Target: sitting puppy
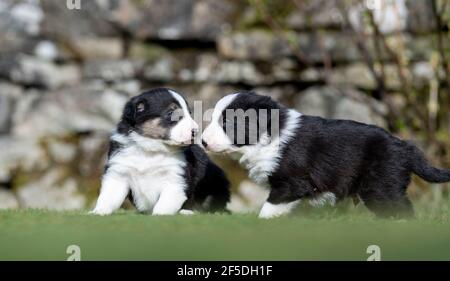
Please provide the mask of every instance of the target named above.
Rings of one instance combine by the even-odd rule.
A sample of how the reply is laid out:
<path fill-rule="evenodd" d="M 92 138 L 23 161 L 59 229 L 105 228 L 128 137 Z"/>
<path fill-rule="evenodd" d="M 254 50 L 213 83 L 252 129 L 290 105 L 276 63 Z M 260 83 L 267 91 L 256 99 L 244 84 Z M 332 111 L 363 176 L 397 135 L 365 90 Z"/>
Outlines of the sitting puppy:
<path fill-rule="evenodd" d="M 380 216 L 403 215 L 413 215 L 413 208 L 405 193 L 413 172 L 429 182 L 441 183 L 450 181 L 450 171 L 437 169 L 429 165 L 420 151 L 412 144 L 399 139 L 379 127 L 346 120 L 333 120 L 304 115 L 294 110 L 283 107 L 268 97 L 246 92 L 230 95 L 221 99 L 215 106 L 211 123 L 205 130 L 202 137 L 203 145 L 213 152 L 222 152 L 237 156 L 249 172 L 249 176 L 257 183 L 270 187 L 270 194 L 260 213 L 261 218 L 270 218 L 289 213 L 302 199 L 308 199 L 313 206 L 328 202 L 332 203 L 349 196 L 361 199 L 369 209 Z M 243 118 L 237 118 L 239 110 L 245 113 Z M 252 133 L 257 132 L 253 142 L 249 141 Z"/>
<path fill-rule="evenodd" d="M 95 208 L 92 213 L 100 215 L 110 214 L 119 208 L 129 194 L 138 211 L 151 212 L 155 215 L 168 215 L 175 214 L 183 208 L 189 212 L 193 210 L 210 211 L 224 211 L 230 196 L 229 191 L 229 183 L 222 170 L 213 163 L 199 146 L 192 144 L 199 127 L 191 117 L 187 104 L 184 98 L 172 90 L 162 88 L 151 90 L 131 99 L 125 106 L 122 118 L 110 140 L 110 148 L 99 197 Z"/>

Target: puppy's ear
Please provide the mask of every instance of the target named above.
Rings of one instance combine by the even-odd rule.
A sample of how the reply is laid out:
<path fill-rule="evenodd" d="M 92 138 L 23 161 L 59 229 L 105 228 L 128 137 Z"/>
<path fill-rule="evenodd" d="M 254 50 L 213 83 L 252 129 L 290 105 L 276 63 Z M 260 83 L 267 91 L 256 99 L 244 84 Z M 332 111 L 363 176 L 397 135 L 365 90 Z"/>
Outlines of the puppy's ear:
<path fill-rule="evenodd" d="M 134 125 L 135 123 L 136 109 L 134 104 L 131 100 L 127 102 L 124 109 L 122 119 L 131 125 Z"/>

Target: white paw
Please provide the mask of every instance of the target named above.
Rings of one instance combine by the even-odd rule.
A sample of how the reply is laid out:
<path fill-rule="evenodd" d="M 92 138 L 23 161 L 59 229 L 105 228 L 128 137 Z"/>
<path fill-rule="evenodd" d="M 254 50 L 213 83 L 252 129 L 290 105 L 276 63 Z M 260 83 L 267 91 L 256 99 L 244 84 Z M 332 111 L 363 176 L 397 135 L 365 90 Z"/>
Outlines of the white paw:
<path fill-rule="evenodd" d="M 179 211 L 179 214 L 184 215 L 194 215 L 195 213 L 194 211 L 185 209 L 183 209 Z"/>
<path fill-rule="evenodd" d="M 296 206 L 300 201 L 301 200 L 298 200 L 288 203 L 272 204 L 268 202 L 265 203 L 262 208 L 259 215 L 259 218 L 268 219 L 269 219 L 286 215 L 290 213 Z"/>
<path fill-rule="evenodd" d="M 265 213 L 261 212 L 258 217 L 262 219 L 270 219 L 282 216 L 282 214 L 270 213 Z"/>
<path fill-rule="evenodd" d="M 154 210 L 152 213 L 152 215 L 157 216 L 161 216 L 174 215 L 178 212 L 177 211 L 167 210 Z"/>
<path fill-rule="evenodd" d="M 112 211 L 104 209 L 95 209 L 91 211 L 90 210 L 89 214 L 94 215 L 104 216 L 112 214 Z"/>

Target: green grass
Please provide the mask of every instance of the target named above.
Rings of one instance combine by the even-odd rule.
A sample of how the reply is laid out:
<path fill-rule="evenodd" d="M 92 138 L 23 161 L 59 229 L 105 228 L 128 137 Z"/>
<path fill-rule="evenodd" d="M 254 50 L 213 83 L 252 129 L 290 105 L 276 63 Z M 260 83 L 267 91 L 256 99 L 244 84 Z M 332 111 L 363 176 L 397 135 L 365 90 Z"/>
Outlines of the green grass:
<path fill-rule="evenodd" d="M 326 210 L 306 212 L 293 216 L 269 220 L 260 220 L 254 215 L 207 215 L 156 217 L 139 214 L 129 211 L 121 211 L 111 216 L 101 217 L 89 215 L 85 212 L 56 212 L 32 210 L 0 211 L 0 260 L 67 260 L 66 248 L 70 245 L 80 245 L 82 260 L 367 260 L 366 250 L 369 245 L 375 244 L 381 247 L 382 260 L 450 260 L 450 224 L 448 220 L 447 212 L 434 216 L 419 215 L 419 219 L 407 220 L 379 220 L 366 212 L 352 211 L 343 212 Z"/>

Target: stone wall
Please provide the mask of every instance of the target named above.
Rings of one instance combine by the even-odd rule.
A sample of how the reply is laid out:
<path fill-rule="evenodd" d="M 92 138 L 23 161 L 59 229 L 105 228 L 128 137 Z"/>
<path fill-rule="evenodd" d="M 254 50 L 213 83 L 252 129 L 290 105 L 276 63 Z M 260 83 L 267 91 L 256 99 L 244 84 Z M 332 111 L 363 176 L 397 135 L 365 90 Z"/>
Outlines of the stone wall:
<path fill-rule="evenodd" d="M 385 101 L 372 98 L 377 86 L 350 34 L 343 28 L 344 19 L 338 8 L 340 0 L 303 1 L 305 6 L 301 10 L 290 1 L 278 1 L 273 13 L 282 20 L 282 35 L 263 24 L 256 7 L 246 1 L 170 0 L 133 1 L 129 0 L 81 0 L 81 9 L 68 10 L 65 0 L 0 0 L 0 208 L 27 208 L 75 209 L 90 207 L 97 193 L 104 162 L 108 135 L 119 119 L 125 101 L 142 90 L 158 86 L 172 87 L 185 94 L 190 101 L 202 100 L 204 110 L 211 106 L 224 94 L 243 89 L 252 89 L 270 96 L 305 113 L 335 118 L 345 118 L 386 126 L 388 110 Z M 430 62 L 433 50 L 430 34 L 435 28 L 427 1 L 379 0 L 385 4 L 374 12 L 375 20 L 390 42 L 401 44 L 407 51 L 408 60 L 413 61 L 412 75 L 418 87 L 427 85 L 434 74 Z M 237 193 L 231 206 L 234 210 L 247 211 L 257 207 L 264 196 L 231 161 L 221 159 L 221 163 L 227 168 Z M 363 16 L 367 1 L 356 1 L 346 12 L 356 29 L 366 29 Z M 394 66 L 386 57 L 387 89 L 393 92 L 400 87 Z M 333 67 L 331 71 L 325 66 L 324 53 Z M 306 56 L 308 64 L 298 58 L 297 50 Z"/>

